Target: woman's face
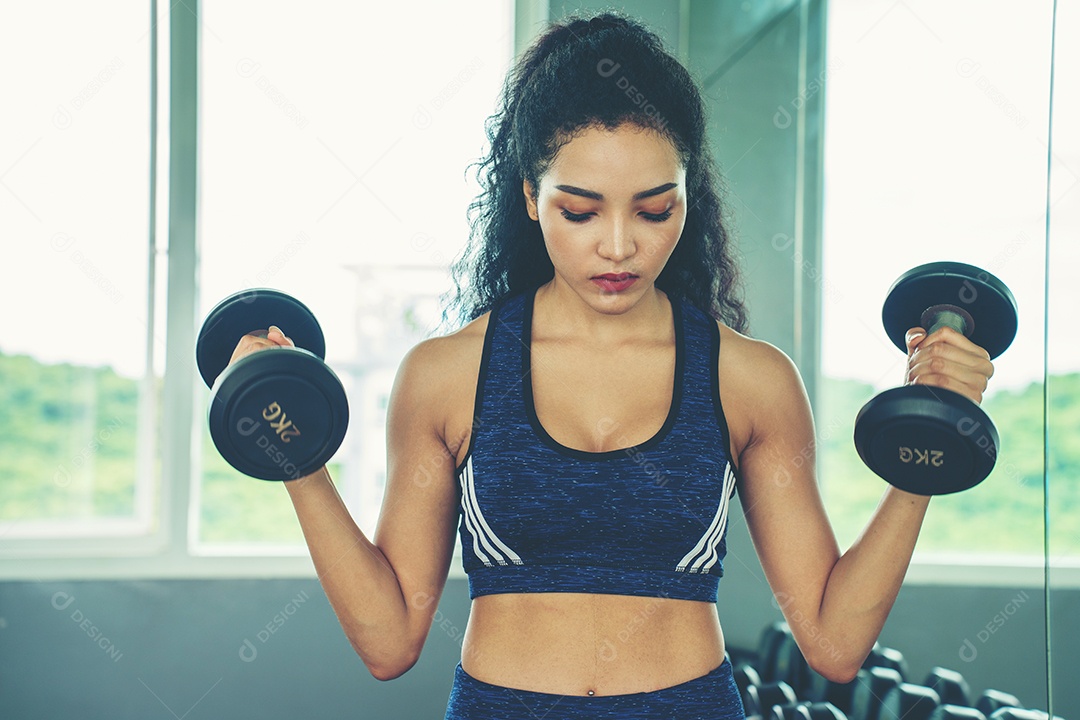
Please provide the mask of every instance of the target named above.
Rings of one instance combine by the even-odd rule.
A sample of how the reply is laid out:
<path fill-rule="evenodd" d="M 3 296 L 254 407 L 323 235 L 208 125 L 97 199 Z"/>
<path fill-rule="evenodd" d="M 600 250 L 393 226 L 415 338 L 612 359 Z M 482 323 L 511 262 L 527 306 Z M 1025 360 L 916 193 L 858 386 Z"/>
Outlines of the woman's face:
<path fill-rule="evenodd" d="M 611 310 L 631 306 L 649 292 L 681 237 L 686 215 L 685 170 L 672 143 L 660 134 L 628 124 L 611 131 L 602 127 L 586 129 L 561 148 L 546 174 L 541 177 L 535 199 L 528 180 L 523 184 L 529 215 L 540 224 L 547 250 L 555 270 L 555 283 L 564 283 L 592 306 Z M 616 276 L 615 282 L 601 279 L 602 274 Z M 620 283 L 617 278 L 626 275 L 632 278 Z"/>

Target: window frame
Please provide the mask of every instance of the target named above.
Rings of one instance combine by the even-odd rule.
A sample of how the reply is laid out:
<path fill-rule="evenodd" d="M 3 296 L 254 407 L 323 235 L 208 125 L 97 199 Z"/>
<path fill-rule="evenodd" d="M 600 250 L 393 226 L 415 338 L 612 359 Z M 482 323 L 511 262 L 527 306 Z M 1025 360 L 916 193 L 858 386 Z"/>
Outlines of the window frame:
<path fill-rule="evenodd" d="M 198 325 L 198 150 L 200 5 L 174 4 L 163 13 L 168 29 L 169 124 L 166 138 L 158 138 L 157 92 L 158 72 L 158 2 L 151 0 L 151 198 L 149 316 L 154 319 L 164 306 L 165 367 L 161 398 L 161 425 L 148 450 L 141 447 L 140 474 L 151 471 L 160 451 L 160 483 L 148 502 L 152 515 L 122 522 L 108 521 L 115 533 L 88 537 L 77 532 L 85 526 L 47 537 L 43 523 L 36 534 L 5 538 L 0 525 L 0 580 L 316 577 L 314 567 L 305 547 L 252 545 L 203 546 L 198 553 L 193 535 L 199 510 L 194 482 L 203 417 L 197 413 L 196 394 L 201 388 L 192 353 Z M 914 556 L 905 582 L 913 585 L 1047 587 L 1045 558 L 1019 557 L 996 562 L 965 555 L 926 557 Z M 800 111 L 801 146 L 798 192 L 803 199 L 798 238 L 803 257 L 821 257 L 822 157 L 820 132 L 816 144 L 806 136 L 806 104 Z M 807 374 L 808 389 L 812 394 L 819 380 L 821 290 L 802 283 L 799 270 L 788 263 L 787 272 L 794 272 L 795 358 Z M 536 0 L 516 0 L 512 20 L 518 50 L 529 42 L 547 8 Z M 148 374 L 140 393 L 140 417 L 152 417 L 158 400 L 151 391 L 156 381 L 154 352 L 157 341 L 153 320 L 148 331 Z M 1054 589 L 1080 587 L 1080 561 L 1054 561 Z M 167 249 L 157 244 L 157 226 L 167 223 Z M 465 578 L 459 562 L 452 563 L 449 578 Z M 158 146 L 168 159 L 165 171 L 156 162 Z M 154 282 L 167 264 L 165 287 Z M 803 63 L 799 82 L 814 76 Z M 163 222 L 154 210 L 168 202 Z M 157 184 L 164 172 L 169 172 L 163 191 Z"/>

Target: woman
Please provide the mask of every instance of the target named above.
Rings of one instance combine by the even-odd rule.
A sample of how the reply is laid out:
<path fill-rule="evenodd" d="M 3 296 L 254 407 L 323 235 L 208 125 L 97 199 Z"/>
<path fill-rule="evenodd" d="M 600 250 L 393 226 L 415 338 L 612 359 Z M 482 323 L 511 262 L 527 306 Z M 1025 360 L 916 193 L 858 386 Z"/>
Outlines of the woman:
<path fill-rule="evenodd" d="M 525 53 L 507 78 L 501 110 L 488 123 L 491 153 L 480 165 L 485 190 L 475 204 L 469 249 L 453 269 L 459 290 L 452 306 L 468 320 L 464 328 L 417 344 L 402 361 L 388 408 L 388 483 L 373 542 L 355 526 L 325 470 L 287 485 L 324 588 L 352 645 L 376 678 L 394 679 L 415 664 L 428 633 L 459 531 L 473 604 L 446 718 L 620 717 L 743 718 L 714 604 L 725 551 L 727 508 L 736 487 L 762 567 L 785 615 L 803 619 L 791 627 L 812 668 L 835 681 L 851 680 L 877 637 L 902 582 L 929 500 L 889 487 L 864 532 L 847 552 L 840 554 L 814 479 L 812 418 L 800 376 L 790 360 L 773 346 L 749 338 L 705 138 L 703 102 L 690 76 L 649 30 L 621 16 L 609 14 L 555 24 Z M 946 386 L 979 402 L 993 368 L 986 353 L 956 332 L 910 330 L 907 382 Z M 275 327 L 267 338 L 245 337 L 237 354 L 291 342 Z"/>

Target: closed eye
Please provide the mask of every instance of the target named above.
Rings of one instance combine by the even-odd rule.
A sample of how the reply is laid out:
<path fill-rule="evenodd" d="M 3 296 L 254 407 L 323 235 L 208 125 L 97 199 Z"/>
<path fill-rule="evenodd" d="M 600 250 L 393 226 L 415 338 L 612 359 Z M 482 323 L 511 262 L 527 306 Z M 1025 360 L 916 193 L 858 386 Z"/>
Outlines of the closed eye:
<path fill-rule="evenodd" d="M 672 214 L 670 209 L 661 213 L 655 214 L 642 212 L 641 216 L 645 219 L 652 222 L 663 222 L 669 219 Z"/>
<path fill-rule="evenodd" d="M 579 223 L 584 222 L 595 213 L 585 213 L 581 214 L 573 213 L 564 208 L 561 212 L 564 218 L 572 222 Z"/>

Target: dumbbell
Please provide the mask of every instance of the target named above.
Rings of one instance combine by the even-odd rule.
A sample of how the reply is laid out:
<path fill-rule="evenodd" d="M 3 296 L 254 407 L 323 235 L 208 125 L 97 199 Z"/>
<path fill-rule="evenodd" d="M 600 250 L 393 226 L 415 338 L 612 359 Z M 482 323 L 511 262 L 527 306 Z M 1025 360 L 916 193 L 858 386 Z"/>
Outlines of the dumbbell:
<path fill-rule="evenodd" d="M 936 691 L 942 704 L 966 707 L 970 707 L 970 689 L 964 677 L 958 672 L 940 667 L 933 667 L 922 684 Z"/>
<path fill-rule="evenodd" d="M 779 705 L 795 704 L 797 700 L 794 690 L 785 682 L 775 682 L 761 685 L 749 685 L 743 694 L 742 698 L 745 711 L 748 715 L 753 714 L 769 717 L 773 707 Z"/>
<path fill-rule="evenodd" d="M 1014 695 L 993 689 L 989 689 L 984 691 L 976 703 L 975 707 L 988 716 L 992 714 L 996 711 L 1003 708 L 1018 708 L 1022 707 L 1021 702 Z"/>
<path fill-rule="evenodd" d="M 853 720 L 883 720 L 884 716 L 881 713 L 884 698 L 895 688 L 900 686 L 904 681 L 897 670 L 891 668 L 877 667 L 872 667 L 868 669 L 861 669 L 858 673 L 852 695 L 851 709 L 848 715 Z"/>
<path fill-rule="evenodd" d="M 241 473 L 264 480 L 291 480 L 310 474 L 330 460 L 343 440 L 349 420 L 346 392 L 336 374 L 325 363 L 325 342 L 321 328 L 310 310 L 295 298 L 274 289 L 254 289 L 233 294 L 216 305 L 204 321 L 196 345 L 197 364 L 202 378 L 212 390 L 208 418 L 211 438 L 224 459 Z M 272 324 L 284 329 L 297 347 L 280 347 L 251 353 L 228 365 L 235 347 L 244 334 L 265 333 Z"/>
<path fill-rule="evenodd" d="M 876 667 L 893 669 L 897 671 L 904 682 L 908 680 L 908 665 L 903 655 L 899 650 L 875 643 L 861 667 L 868 669 Z"/>
<path fill-rule="evenodd" d="M 930 717 L 930 720 L 987 720 L 985 715 L 979 710 L 974 708 L 950 704 L 946 704 L 938 707 Z"/>
<path fill-rule="evenodd" d="M 931 688 L 907 683 L 903 683 L 891 689 L 884 699 L 878 716 L 880 720 L 928 720 L 941 703 L 938 694 Z"/>
<path fill-rule="evenodd" d="M 806 688 L 802 695 L 809 701 L 831 703 L 845 713 L 852 713 L 854 697 L 857 688 L 866 677 L 865 672 L 862 677 L 847 683 L 834 682 L 809 669 Z M 896 672 L 903 683 L 907 677 L 907 664 L 902 653 L 898 650 L 875 643 L 862 665 L 864 672 L 876 667 L 890 669 Z M 865 695 L 861 701 L 861 712 L 866 712 L 874 702 L 872 695 Z"/>
<path fill-rule="evenodd" d="M 1037 710 L 1016 708 L 1003 708 L 996 711 L 989 716 L 989 720 L 1063 720 L 1057 716 L 1051 717 L 1046 712 Z"/>
<path fill-rule="evenodd" d="M 746 690 L 750 685 L 759 686 L 765 684 L 756 669 L 750 665 L 743 664 L 733 670 L 733 677 L 736 685 L 741 697 L 745 696 Z"/>
<path fill-rule="evenodd" d="M 922 495 L 943 495 L 966 490 L 984 480 L 994 467 L 999 445 L 998 432 L 987 414 L 978 405 L 959 393 L 933 386 L 909 385 L 881 392 L 862 407 L 856 418 L 854 440 L 859 456 L 872 471 L 899 489 Z M 958 330 L 995 359 L 1010 345 L 1017 331 L 1017 302 L 1003 281 L 978 267 L 956 262 L 939 262 L 918 266 L 899 277 L 889 291 L 882 313 L 886 333 L 896 346 L 906 353 L 906 329 L 920 325 L 930 334 L 945 326 Z"/>
<path fill-rule="evenodd" d="M 788 631 L 777 644 L 775 658 L 773 665 L 773 680 L 786 682 L 792 687 L 798 697 L 803 698 L 809 686 L 811 670 L 793 635 Z"/>
<path fill-rule="evenodd" d="M 773 707 L 770 720 L 848 720 L 847 716 L 832 704 L 828 703 L 798 703 Z"/>

